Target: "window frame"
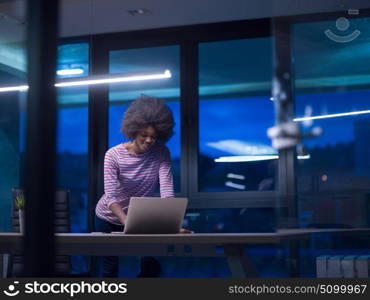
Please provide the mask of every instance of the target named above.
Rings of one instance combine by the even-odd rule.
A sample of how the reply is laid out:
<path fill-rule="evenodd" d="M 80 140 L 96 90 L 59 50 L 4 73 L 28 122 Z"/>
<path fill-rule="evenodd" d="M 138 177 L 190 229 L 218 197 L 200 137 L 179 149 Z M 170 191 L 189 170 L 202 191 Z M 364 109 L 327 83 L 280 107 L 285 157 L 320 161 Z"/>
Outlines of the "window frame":
<path fill-rule="evenodd" d="M 345 9 L 340 11 L 334 12 L 316 14 L 298 15 L 274 18 L 274 22 L 275 28 L 274 33 L 274 37 L 281 36 L 280 45 L 276 44 L 277 49 L 274 53 L 283 52 L 280 56 L 275 59 L 274 63 L 279 65 L 290 73 L 289 79 L 284 81 L 284 76 L 282 70 L 276 70 L 274 79 L 279 81 L 283 85 L 283 89 L 287 95 L 286 105 L 275 103 L 275 110 L 281 110 L 291 120 L 296 117 L 295 113 L 296 95 L 294 90 L 295 80 L 294 68 L 292 65 L 292 59 L 294 59 L 291 42 L 292 36 L 292 30 L 295 24 L 323 22 L 324 21 L 334 21 L 341 17 L 345 17 L 349 19 L 366 18 L 370 18 L 370 9 L 361 9 L 361 13 L 354 15 L 348 15 Z M 279 194 L 277 207 L 286 206 L 288 210 L 277 210 L 277 216 L 279 221 L 278 227 L 282 228 L 293 227 L 299 227 L 298 220 L 298 194 L 296 181 L 297 175 L 297 161 L 295 149 L 283 150 L 283 160 L 279 164 L 279 178 L 285 175 L 284 180 L 285 184 L 279 187 Z M 279 120 L 279 116 L 277 112 L 276 117 L 278 123 L 284 120 Z M 281 172 L 285 164 L 286 172 Z"/>
<path fill-rule="evenodd" d="M 88 176 L 88 182 L 87 193 L 88 197 L 87 202 L 88 209 L 87 216 L 87 230 L 92 232 L 94 224 L 94 213 L 93 208 L 91 204 L 91 195 L 96 193 L 94 186 L 98 186 L 91 183 L 95 181 L 96 164 L 95 166 L 94 162 L 95 158 L 93 155 L 96 151 L 96 145 L 93 145 L 90 137 L 91 133 L 96 131 L 95 126 L 93 122 L 90 114 L 92 105 L 90 99 L 91 92 L 90 91 L 90 87 L 88 87 L 88 100 L 87 104 L 69 104 L 63 105 L 64 108 L 87 106 L 88 112 L 88 146 L 87 150 Z M 77 76 L 73 78 L 74 80 L 85 79 L 92 74 L 92 43 L 90 38 L 86 36 L 76 37 L 63 38 L 59 39 L 57 46 L 58 47 L 62 45 L 67 45 L 84 43 L 88 44 L 89 51 L 88 54 L 88 59 L 89 71 L 87 75 L 81 76 Z M 65 79 L 61 78 L 58 80 L 62 81 Z M 95 111 L 96 109 L 92 110 Z"/>
<path fill-rule="evenodd" d="M 216 23 L 210 24 L 185 26 L 86 36 L 63 40 L 63 44 L 67 41 L 75 41 L 88 40 L 90 45 L 90 75 L 96 75 L 107 74 L 109 70 L 109 51 L 176 45 L 180 47 L 180 87 L 181 141 L 181 192 L 175 195 L 190 198 L 189 208 L 235 208 L 264 207 L 289 207 L 288 215 L 294 219 L 296 215 L 295 164 L 295 151 L 290 149 L 279 151 L 278 167 L 277 174 L 279 183 L 275 191 L 198 192 L 199 115 L 198 82 L 199 71 L 198 52 L 200 43 L 264 37 L 272 37 L 274 46 L 273 53 L 275 59 L 273 73 L 273 79 L 284 83 L 284 90 L 288 92 L 287 106 L 274 106 L 280 113 L 292 117 L 294 105 L 294 90 L 289 90 L 292 86 L 292 75 L 288 80 L 283 78 L 283 74 L 277 65 L 290 71 L 290 41 L 277 42 L 277 38 L 289 34 L 293 25 L 297 23 L 330 20 L 337 18 L 346 12 L 326 13 L 302 15 Z M 102 169 L 104 158 L 108 145 L 108 130 L 109 88 L 103 86 L 97 87 L 91 86 L 89 91 L 89 210 L 91 215 L 100 196 L 103 192 L 103 184 Z M 361 15 L 352 17 L 365 17 L 370 14 L 370 9 L 361 11 Z M 276 24 L 285 24 L 277 29 Z M 279 123 L 277 111 L 275 121 Z"/>
<path fill-rule="evenodd" d="M 179 197 L 186 197 L 190 198 L 189 208 L 256 207 L 274 207 L 276 191 L 219 192 L 198 192 L 198 129 L 199 122 L 198 103 L 198 47 L 200 43 L 216 41 L 223 41 L 262 37 L 271 37 L 270 19 L 227 22 L 211 24 L 186 26 L 118 33 L 97 35 L 91 37 L 92 45 L 92 75 L 97 75 L 107 73 L 109 64 L 109 51 L 176 45 L 180 47 L 180 87 L 181 141 L 181 182 L 180 193 L 175 194 Z M 90 101 L 95 102 L 94 98 L 101 98 L 97 101 L 105 101 L 104 105 L 100 103 L 100 115 L 107 115 L 109 89 L 104 88 L 99 91 L 95 88 L 90 95 Z M 100 151 L 97 155 L 97 164 L 102 165 L 106 147 L 100 147 Z M 102 194 L 103 181 L 101 177 L 94 182 L 98 184 L 97 193 Z M 107 128 L 101 131 L 100 142 L 107 140 Z M 99 196 L 95 193 L 89 196 L 94 199 Z M 97 113 L 91 112 L 91 116 L 98 117 Z M 94 111 L 98 107 L 91 107 Z M 94 206 L 95 202 L 90 204 Z"/>

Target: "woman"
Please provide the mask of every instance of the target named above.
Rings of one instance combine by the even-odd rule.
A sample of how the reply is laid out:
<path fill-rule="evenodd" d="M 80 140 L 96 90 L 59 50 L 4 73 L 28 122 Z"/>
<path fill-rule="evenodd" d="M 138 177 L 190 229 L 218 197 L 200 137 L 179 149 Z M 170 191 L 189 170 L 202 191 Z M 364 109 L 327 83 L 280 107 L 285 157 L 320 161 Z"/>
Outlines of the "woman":
<path fill-rule="evenodd" d="M 152 196 L 159 180 L 161 198 L 167 198 L 174 197 L 173 180 L 171 168 L 170 154 L 168 149 L 164 144 L 173 136 L 174 119 L 171 111 L 161 99 L 143 96 L 133 102 L 124 114 L 121 131 L 130 141 L 113 147 L 106 152 L 104 163 L 104 185 L 105 193 L 96 205 L 95 231 L 103 232 L 122 231 L 124 226 L 130 199 L 132 197 L 143 197 Z M 160 264 L 153 257 L 143 257 L 141 261 L 141 277 L 151 277 L 158 276 L 160 271 Z M 103 277 L 118 277 L 118 257 L 103 257 Z M 187 230 L 181 229 L 181 233 L 191 233 Z"/>

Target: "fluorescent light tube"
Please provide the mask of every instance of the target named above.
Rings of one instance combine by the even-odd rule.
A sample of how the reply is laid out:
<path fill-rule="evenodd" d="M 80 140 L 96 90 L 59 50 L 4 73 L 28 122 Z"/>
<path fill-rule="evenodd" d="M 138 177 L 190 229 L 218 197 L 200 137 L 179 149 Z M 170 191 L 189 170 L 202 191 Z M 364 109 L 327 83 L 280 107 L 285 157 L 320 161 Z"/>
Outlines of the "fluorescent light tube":
<path fill-rule="evenodd" d="M 26 85 L 21 85 L 19 86 L 14 86 L 4 87 L 0 87 L 0 92 L 4 92 L 17 91 L 24 91 L 28 90 L 28 86 Z"/>
<path fill-rule="evenodd" d="M 226 186 L 237 189 L 241 190 L 245 190 L 246 188 L 246 186 L 242 184 L 238 184 L 230 181 L 226 181 L 225 183 L 225 187 Z"/>
<path fill-rule="evenodd" d="M 112 76 L 108 77 L 102 77 L 94 79 L 71 81 L 61 82 L 54 85 L 57 87 L 80 86 L 89 85 L 105 84 L 112 83 L 128 82 L 135 81 L 139 81 L 150 80 L 170 78 L 173 76 L 169 70 L 164 71 L 166 72 L 161 73 L 142 75 L 121 76 L 119 77 Z"/>
<path fill-rule="evenodd" d="M 250 156 L 228 156 L 220 157 L 214 160 L 216 162 L 246 162 L 257 161 L 270 160 L 277 159 L 278 157 L 278 155 L 258 155 L 254 156 L 252 155 Z"/>
<path fill-rule="evenodd" d="M 300 121 L 313 120 L 318 119 L 322 119 L 338 117 L 356 115 L 365 114 L 369 114 L 370 112 L 370 110 L 365 110 L 361 111 L 358 111 L 341 113 L 324 115 L 319 116 L 315 116 L 298 118 L 293 119 L 293 121 L 297 122 Z"/>
<path fill-rule="evenodd" d="M 244 162 L 261 161 L 278 159 L 278 155 L 251 155 L 249 156 L 228 156 L 220 157 L 213 160 L 216 162 Z M 298 154 L 297 159 L 310 159 L 310 155 L 308 154 L 306 155 L 299 155 Z"/>
<path fill-rule="evenodd" d="M 64 81 L 64 80 L 54 85 L 57 87 L 81 86 L 90 85 L 105 84 L 112 83 L 127 82 L 138 81 L 151 80 L 171 78 L 173 76 L 169 70 L 165 70 L 163 73 L 159 73 L 136 75 L 131 75 L 123 76 L 115 75 L 101 77 L 101 76 L 92 77 L 96 79 L 73 80 L 75 81 L 68 80 Z M 19 86 L 0 87 L 0 92 L 17 91 L 24 91 L 30 88 L 26 85 L 21 85 Z"/>
<path fill-rule="evenodd" d="M 240 174 L 229 173 L 225 176 L 228 178 L 243 180 L 245 180 L 245 176 Z"/>
<path fill-rule="evenodd" d="M 78 75 L 83 74 L 84 70 L 80 68 L 76 68 L 78 69 L 69 69 L 57 70 L 56 74 L 62 76 L 73 75 Z"/>

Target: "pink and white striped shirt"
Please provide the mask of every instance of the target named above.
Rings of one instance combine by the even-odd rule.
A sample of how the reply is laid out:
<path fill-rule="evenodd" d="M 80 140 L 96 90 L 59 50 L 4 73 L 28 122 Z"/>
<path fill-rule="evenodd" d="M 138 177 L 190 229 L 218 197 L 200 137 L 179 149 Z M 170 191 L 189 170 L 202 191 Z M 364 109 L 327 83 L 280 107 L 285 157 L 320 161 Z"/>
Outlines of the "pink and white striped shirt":
<path fill-rule="evenodd" d="M 161 198 L 167 198 L 174 197 L 173 180 L 171 168 L 170 152 L 166 146 L 157 143 L 146 152 L 136 155 L 128 152 L 124 145 L 120 144 L 110 149 L 106 152 L 104 163 L 104 189 L 105 193 L 98 202 L 95 211 L 97 216 L 102 219 L 114 224 L 121 225 L 120 221 L 109 208 L 111 204 L 115 202 L 119 204 L 125 213 L 127 213 L 129 202 L 131 197 L 149 197 L 153 195 L 155 189 L 159 179 Z"/>

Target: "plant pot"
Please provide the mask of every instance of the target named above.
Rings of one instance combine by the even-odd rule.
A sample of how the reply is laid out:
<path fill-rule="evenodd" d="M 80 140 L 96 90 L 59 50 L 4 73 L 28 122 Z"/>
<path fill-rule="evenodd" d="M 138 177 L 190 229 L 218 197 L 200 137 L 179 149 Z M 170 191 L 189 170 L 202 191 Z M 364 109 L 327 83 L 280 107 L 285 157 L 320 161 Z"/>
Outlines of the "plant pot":
<path fill-rule="evenodd" d="M 23 234 L 24 234 L 25 230 L 25 220 L 24 211 L 23 209 L 19 209 L 18 211 L 19 215 L 19 223 L 20 233 Z"/>

